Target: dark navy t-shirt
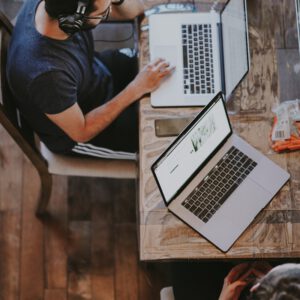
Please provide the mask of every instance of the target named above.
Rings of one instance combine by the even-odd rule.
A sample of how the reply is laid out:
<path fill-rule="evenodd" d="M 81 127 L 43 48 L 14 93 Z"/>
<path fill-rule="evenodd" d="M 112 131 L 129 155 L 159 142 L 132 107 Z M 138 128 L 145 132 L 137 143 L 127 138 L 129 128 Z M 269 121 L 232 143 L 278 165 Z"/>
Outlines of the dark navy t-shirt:
<path fill-rule="evenodd" d="M 75 144 L 60 128 L 47 118 L 45 114 L 57 114 L 72 106 L 77 102 L 84 114 L 102 104 L 112 97 L 113 90 L 111 74 L 103 64 L 95 55 L 92 35 L 90 31 L 79 32 L 66 40 L 55 40 L 42 35 L 35 29 L 35 14 L 37 7 L 41 0 L 27 0 L 20 13 L 13 33 L 9 50 L 7 73 L 9 83 L 22 114 L 49 149 L 55 152 L 62 153 L 70 151 Z"/>

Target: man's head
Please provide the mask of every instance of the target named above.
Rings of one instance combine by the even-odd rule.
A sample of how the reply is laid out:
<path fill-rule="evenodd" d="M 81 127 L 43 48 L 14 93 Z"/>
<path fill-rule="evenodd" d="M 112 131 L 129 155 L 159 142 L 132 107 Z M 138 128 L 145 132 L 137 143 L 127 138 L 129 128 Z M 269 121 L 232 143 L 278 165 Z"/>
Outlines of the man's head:
<path fill-rule="evenodd" d="M 274 268 L 257 283 L 252 289 L 251 300 L 300 300 L 300 264 L 284 264 Z"/>
<path fill-rule="evenodd" d="M 78 2 L 77 0 L 63 0 L 65 1 L 59 0 L 45 0 L 45 8 L 50 17 L 57 19 L 60 15 L 64 14 L 66 15 L 70 15 L 75 13 L 77 8 Z"/>
<path fill-rule="evenodd" d="M 80 30 L 84 30 L 93 28 L 97 26 L 101 21 L 106 19 L 110 11 L 111 0 L 49 0 L 45 0 L 45 7 L 46 11 L 50 17 L 59 20 L 59 27 L 68 34 L 72 34 Z"/>

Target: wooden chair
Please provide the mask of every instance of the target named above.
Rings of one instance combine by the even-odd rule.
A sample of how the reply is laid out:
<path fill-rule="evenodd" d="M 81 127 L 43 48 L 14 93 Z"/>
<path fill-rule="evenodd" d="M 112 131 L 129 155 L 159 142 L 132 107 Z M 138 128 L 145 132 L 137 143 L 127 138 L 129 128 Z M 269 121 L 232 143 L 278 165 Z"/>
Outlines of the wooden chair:
<path fill-rule="evenodd" d="M 14 98 L 9 88 L 6 76 L 6 67 L 8 46 L 13 28 L 13 26 L 3 13 L 0 11 L 0 106 L 0 122 L 38 171 L 41 181 L 41 189 L 39 201 L 37 207 L 37 216 L 42 216 L 45 212 L 50 197 L 52 186 L 52 174 L 63 175 L 115 178 L 136 178 L 137 174 L 137 170 L 136 161 L 112 160 L 104 159 L 73 157 L 55 154 L 48 150 L 45 145 L 41 144 L 37 147 L 34 136 L 34 133 L 20 114 L 15 104 Z"/>

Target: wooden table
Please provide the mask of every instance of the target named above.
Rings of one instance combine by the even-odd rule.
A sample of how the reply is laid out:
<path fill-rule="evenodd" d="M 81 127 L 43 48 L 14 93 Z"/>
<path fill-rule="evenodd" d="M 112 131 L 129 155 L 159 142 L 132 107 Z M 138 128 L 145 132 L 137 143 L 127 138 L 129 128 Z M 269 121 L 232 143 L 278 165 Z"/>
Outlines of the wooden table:
<path fill-rule="evenodd" d="M 164 204 L 150 169 L 152 163 L 172 141 L 174 137 L 164 138 L 159 138 L 155 136 L 154 120 L 158 119 L 182 116 L 186 117 L 194 115 L 199 112 L 199 108 L 152 109 L 148 96 L 141 101 L 139 113 L 140 121 L 140 161 L 139 184 L 139 248 L 141 260 L 190 259 L 236 259 L 300 257 L 300 151 L 283 154 L 277 154 L 270 149 L 269 138 L 273 115 L 271 109 L 281 101 L 300 97 L 300 75 L 298 75 L 299 84 L 297 84 L 297 68 L 300 64 L 296 34 L 296 22 L 294 0 L 248 0 L 248 10 L 251 62 L 250 72 L 235 93 L 229 104 L 229 109 L 237 112 L 231 118 L 234 131 L 272 160 L 288 171 L 291 175 L 291 179 L 264 210 L 260 213 L 249 227 L 226 254 L 223 253 L 168 211 Z M 149 60 L 148 45 L 148 31 L 142 31 L 140 36 L 141 64 L 145 65 Z M 198 7 L 206 9 L 212 4 L 199 1 Z M 147 1 L 147 5 L 155 5 L 159 1 Z M 147 24 L 147 19 L 143 19 L 142 25 Z"/>

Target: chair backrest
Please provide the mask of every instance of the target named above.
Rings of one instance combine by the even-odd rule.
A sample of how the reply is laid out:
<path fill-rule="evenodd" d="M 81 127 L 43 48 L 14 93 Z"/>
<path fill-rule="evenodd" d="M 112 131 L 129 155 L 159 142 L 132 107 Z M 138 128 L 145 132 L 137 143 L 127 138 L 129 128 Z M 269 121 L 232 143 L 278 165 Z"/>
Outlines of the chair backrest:
<path fill-rule="evenodd" d="M 14 27 L 4 14 L 4 13 L 0 11 L 0 122 L 3 126 L 29 159 L 35 166 L 39 172 L 48 172 L 47 163 L 35 146 L 34 137 L 34 133 L 21 116 L 16 105 L 13 95 L 9 87 L 6 75 L 6 70 L 8 47 L 11 35 Z"/>

